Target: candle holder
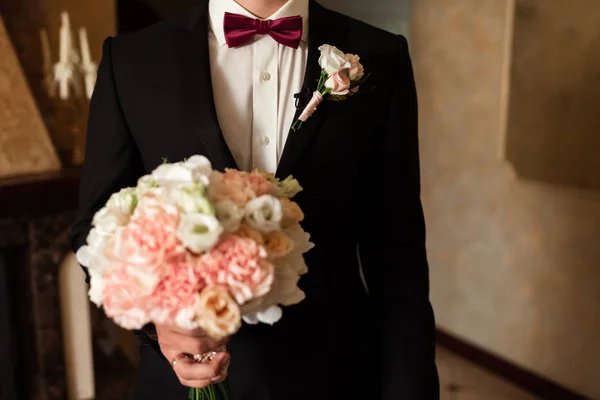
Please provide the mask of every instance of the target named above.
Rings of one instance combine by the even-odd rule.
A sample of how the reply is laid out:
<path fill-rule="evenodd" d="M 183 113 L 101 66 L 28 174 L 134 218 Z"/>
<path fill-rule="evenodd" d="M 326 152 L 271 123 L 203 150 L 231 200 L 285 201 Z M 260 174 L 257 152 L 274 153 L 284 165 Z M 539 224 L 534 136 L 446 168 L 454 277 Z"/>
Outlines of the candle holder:
<path fill-rule="evenodd" d="M 51 51 L 46 31 L 42 30 L 40 36 L 42 44 L 44 71 L 43 87 L 50 105 L 46 120 L 53 138 L 58 153 L 64 164 L 70 166 L 81 166 L 84 160 L 85 142 L 89 103 L 95 83 L 97 72 L 97 66 L 91 58 L 86 28 L 80 28 L 78 37 L 80 52 L 75 48 L 68 12 L 63 12 L 61 16 L 59 59 L 57 63 L 53 63 Z"/>

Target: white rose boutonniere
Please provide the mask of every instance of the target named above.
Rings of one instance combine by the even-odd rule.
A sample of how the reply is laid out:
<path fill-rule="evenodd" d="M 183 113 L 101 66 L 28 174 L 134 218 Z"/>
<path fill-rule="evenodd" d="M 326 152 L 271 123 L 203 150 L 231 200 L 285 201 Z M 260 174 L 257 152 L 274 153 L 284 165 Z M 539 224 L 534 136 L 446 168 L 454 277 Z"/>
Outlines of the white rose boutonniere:
<path fill-rule="evenodd" d="M 352 66 L 344 53 L 334 46 L 328 45 L 325 44 L 319 47 L 321 54 L 319 60 L 319 64 L 324 71 L 330 76 L 338 72 L 349 69 Z"/>
<path fill-rule="evenodd" d="M 340 101 L 357 93 L 361 84 L 367 79 L 369 75 L 365 73 L 363 65 L 360 62 L 360 56 L 353 54 L 348 54 L 343 52 L 335 46 L 325 44 L 319 47 L 321 54 L 319 60 L 319 64 L 321 67 L 321 75 L 316 89 L 313 93 L 312 97 L 297 120 L 293 123 L 292 130 L 299 130 L 309 117 L 313 115 L 320 103 L 325 99 Z"/>

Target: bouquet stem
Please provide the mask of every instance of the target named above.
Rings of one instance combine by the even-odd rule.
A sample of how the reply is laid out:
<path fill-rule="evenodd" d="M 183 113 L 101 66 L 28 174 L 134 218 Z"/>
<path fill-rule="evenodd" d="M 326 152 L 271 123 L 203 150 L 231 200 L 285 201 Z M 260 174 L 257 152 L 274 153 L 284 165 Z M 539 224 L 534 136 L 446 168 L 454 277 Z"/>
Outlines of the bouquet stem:
<path fill-rule="evenodd" d="M 229 400 L 230 396 L 227 379 L 223 382 L 200 389 L 194 388 L 190 388 L 189 393 L 189 400 Z"/>

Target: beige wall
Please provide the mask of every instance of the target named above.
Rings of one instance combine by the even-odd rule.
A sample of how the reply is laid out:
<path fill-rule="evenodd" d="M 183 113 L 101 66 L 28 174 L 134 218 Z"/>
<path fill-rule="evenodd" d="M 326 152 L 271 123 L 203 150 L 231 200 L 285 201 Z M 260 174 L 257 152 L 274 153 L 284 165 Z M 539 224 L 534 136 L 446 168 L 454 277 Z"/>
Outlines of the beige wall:
<path fill-rule="evenodd" d="M 600 196 L 596 193 L 528 181 L 517 177 L 509 163 L 505 159 L 505 134 L 508 117 L 508 96 L 514 1 L 508 0 L 464 0 L 457 2 L 442 0 L 413 1 L 411 40 L 414 63 L 420 96 L 423 196 L 428 226 L 428 243 L 431 268 L 432 298 L 440 326 L 470 341 L 592 398 L 600 398 L 598 375 L 600 367 Z M 514 61 L 521 63 L 538 63 L 543 61 L 522 57 Z M 545 7 L 561 3 L 544 1 Z M 556 48 L 556 57 L 561 57 L 561 48 Z"/>
<path fill-rule="evenodd" d="M 381 28 L 394 33 L 407 35 L 411 0 L 373 0 L 369 1 L 361 0 L 318 0 L 318 2 L 327 7 Z"/>

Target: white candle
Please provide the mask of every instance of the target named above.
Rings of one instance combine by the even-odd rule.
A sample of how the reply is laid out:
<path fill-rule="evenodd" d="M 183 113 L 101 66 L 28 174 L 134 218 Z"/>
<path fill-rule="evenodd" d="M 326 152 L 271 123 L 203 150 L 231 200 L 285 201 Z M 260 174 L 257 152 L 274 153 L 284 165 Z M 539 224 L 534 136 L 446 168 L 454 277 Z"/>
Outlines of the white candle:
<path fill-rule="evenodd" d="M 69 14 L 66 11 L 61 14 L 62 21 L 60 31 L 60 54 L 59 63 L 67 63 L 68 61 L 69 42 L 70 30 Z"/>
<path fill-rule="evenodd" d="M 81 49 L 82 61 L 84 65 L 87 65 L 91 63 L 91 57 L 88 38 L 87 33 L 87 31 L 85 27 L 81 27 L 79 31 L 80 47 Z"/>
<path fill-rule="evenodd" d="M 80 42 L 82 61 L 82 67 L 85 77 L 85 89 L 87 98 L 90 99 L 92 95 L 96 80 L 97 70 L 97 66 L 93 62 L 91 57 L 89 43 L 86 28 L 81 27 L 79 31 Z"/>
<path fill-rule="evenodd" d="M 66 11 L 61 14 L 60 43 L 60 49 L 59 62 L 55 69 L 55 76 L 57 76 L 59 83 L 59 95 L 62 100 L 67 100 L 69 95 L 68 90 L 69 77 L 68 76 L 67 70 L 69 62 L 68 58 L 71 45 L 69 16 Z"/>

